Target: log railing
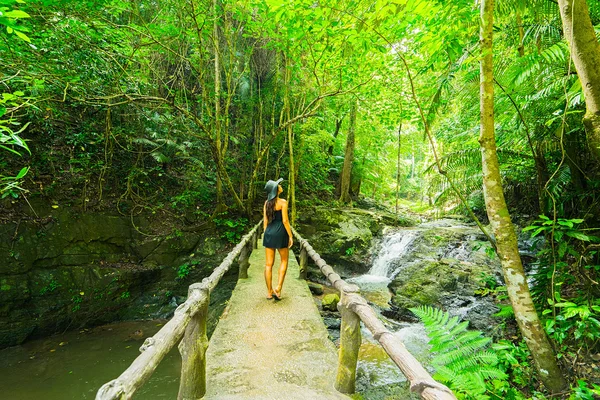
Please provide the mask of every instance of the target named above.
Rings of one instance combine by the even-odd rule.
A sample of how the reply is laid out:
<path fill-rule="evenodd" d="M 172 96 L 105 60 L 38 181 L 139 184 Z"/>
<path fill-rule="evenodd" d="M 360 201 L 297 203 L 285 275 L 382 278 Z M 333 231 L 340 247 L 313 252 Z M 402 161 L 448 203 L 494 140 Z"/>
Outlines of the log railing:
<path fill-rule="evenodd" d="M 349 394 L 354 393 L 356 371 L 359 349 L 361 344 L 360 321 L 364 323 L 392 360 L 399 368 L 409 381 L 411 391 L 418 393 L 422 399 L 431 400 L 457 400 L 450 389 L 444 385 L 435 381 L 425 369 L 406 348 L 400 339 L 391 332 L 384 326 L 368 303 L 359 293 L 359 288 L 344 281 L 320 256 L 305 239 L 300 236 L 296 230 L 292 229 L 295 236 L 300 246 L 300 266 L 301 276 L 305 277 L 308 256 L 312 259 L 329 281 L 341 294 L 341 298 L 338 304 L 342 319 L 340 334 L 340 344 L 338 368 L 335 385 L 338 391 Z"/>
<path fill-rule="evenodd" d="M 257 224 L 225 258 L 209 277 L 203 279 L 201 283 L 196 283 L 189 286 L 188 297 L 186 301 L 177 307 L 172 319 L 165 324 L 154 336 L 147 338 L 140 348 L 141 353 L 125 371 L 117 378 L 103 385 L 97 393 L 96 400 L 122 400 L 131 399 L 133 395 L 150 377 L 166 354 L 178 343 L 182 359 L 182 367 L 178 400 L 189 400 L 202 398 L 206 391 L 206 362 L 205 355 L 208 344 L 206 326 L 210 294 L 223 276 L 233 264 L 235 259 L 239 256 L 239 278 L 247 278 L 248 258 L 253 249 L 257 248 L 257 243 L 262 229 L 263 221 Z"/>

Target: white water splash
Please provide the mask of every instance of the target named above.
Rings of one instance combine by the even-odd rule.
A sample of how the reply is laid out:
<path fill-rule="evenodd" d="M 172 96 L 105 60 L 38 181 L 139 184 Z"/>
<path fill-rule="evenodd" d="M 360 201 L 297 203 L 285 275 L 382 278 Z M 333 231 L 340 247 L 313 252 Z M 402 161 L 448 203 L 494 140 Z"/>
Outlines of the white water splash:
<path fill-rule="evenodd" d="M 390 273 L 390 267 L 394 264 L 391 262 L 398 259 L 406 254 L 411 247 L 410 246 L 417 236 L 417 232 L 410 230 L 400 230 L 386 237 L 381 244 L 381 248 L 374 261 L 369 273 L 369 275 L 388 277 Z"/>

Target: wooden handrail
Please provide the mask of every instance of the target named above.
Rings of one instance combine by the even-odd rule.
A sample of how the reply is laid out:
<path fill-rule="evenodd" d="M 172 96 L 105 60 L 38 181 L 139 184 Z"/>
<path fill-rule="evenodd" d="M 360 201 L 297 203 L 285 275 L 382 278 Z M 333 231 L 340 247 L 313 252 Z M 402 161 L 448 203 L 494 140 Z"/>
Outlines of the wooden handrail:
<path fill-rule="evenodd" d="M 201 283 L 194 283 L 189 287 L 187 300 L 176 308 L 173 318 L 162 327 L 154 336 L 147 338 L 140 348 L 141 353 L 119 377 L 103 385 L 97 393 L 96 400 L 120 400 L 131 399 L 133 395 L 150 377 L 166 354 L 178 343 L 182 358 L 182 370 L 178 399 L 182 400 L 202 398 L 206 390 L 206 365 L 205 354 L 208 343 L 206 332 L 206 320 L 210 294 L 238 256 L 240 256 L 240 274 L 247 266 L 247 258 L 252 249 L 255 248 L 263 222 L 261 221 L 254 226 L 241 240 L 209 277 L 203 279 Z"/>
<path fill-rule="evenodd" d="M 341 298 L 338 304 L 342 317 L 338 371 L 335 385 L 337 390 L 344 393 L 353 393 L 356 370 L 357 358 L 361 342 L 359 321 L 363 322 L 393 361 L 409 381 L 411 391 L 416 392 L 425 400 L 457 400 L 452 391 L 446 386 L 434 380 L 431 376 L 406 348 L 400 339 L 387 329 L 379 319 L 374 311 L 359 293 L 359 289 L 356 285 L 348 284 L 328 265 L 305 239 L 301 237 L 297 231 L 292 228 L 293 233 L 300 245 L 301 259 L 303 253 L 307 254 L 315 263 L 333 286 L 341 292 Z"/>
<path fill-rule="evenodd" d="M 257 244 L 263 221 L 255 225 L 252 229 L 225 258 L 209 277 L 203 279 L 201 283 L 194 283 L 189 287 L 187 300 L 175 310 L 174 317 L 161 328 L 154 336 L 147 338 L 140 348 L 141 353 L 119 377 L 103 385 L 97 393 L 96 400 L 120 400 L 131 399 L 133 395 L 150 377 L 166 354 L 178 343 L 182 359 L 182 368 L 178 400 L 197 399 L 203 397 L 206 391 L 206 360 L 205 355 L 208 344 L 206 332 L 206 323 L 210 294 L 239 255 L 240 279 L 247 277 L 248 257 Z M 408 351 L 402 342 L 384 326 L 373 310 L 359 293 L 359 288 L 344 281 L 296 231 L 292 229 L 300 245 L 301 274 L 306 274 L 306 263 L 309 255 L 334 287 L 340 291 L 341 299 L 338 305 L 342 316 L 341 337 L 338 370 L 335 387 L 339 391 L 345 393 L 354 393 L 357 360 L 361 341 L 360 334 L 360 320 L 364 323 L 409 381 L 411 389 L 427 400 L 456 400 L 455 396 L 446 386 L 435 381 L 423 367 Z"/>

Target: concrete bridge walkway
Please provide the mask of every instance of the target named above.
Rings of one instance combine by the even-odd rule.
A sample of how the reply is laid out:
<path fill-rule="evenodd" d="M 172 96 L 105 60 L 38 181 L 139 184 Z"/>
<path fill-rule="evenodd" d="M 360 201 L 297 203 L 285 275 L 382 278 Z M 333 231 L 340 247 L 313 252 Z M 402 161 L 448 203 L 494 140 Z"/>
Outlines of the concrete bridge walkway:
<path fill-rule="evenodd" d="M 290 251 L 290 261 L 282 293 L 282 301 L 267 300 L 264 278 L 265 251 L 259 238 L 259 248 L 253 251 L 249 261 L 248 279 L 239 280 L 228 305 L 211 338 L 207 353 L 207 391 L 205 399 L 308 400 L 315 399 L 350 399 L 333 388 L 337 366 L 337 351 L 334 344 L 328 339 L 328 334 L 309 290 L 304 280 L 298 279 L 299 266 L 294 256 Z M 273 281 L 276 286 L 279 257 L 277 252 L 273 273 Z"/>

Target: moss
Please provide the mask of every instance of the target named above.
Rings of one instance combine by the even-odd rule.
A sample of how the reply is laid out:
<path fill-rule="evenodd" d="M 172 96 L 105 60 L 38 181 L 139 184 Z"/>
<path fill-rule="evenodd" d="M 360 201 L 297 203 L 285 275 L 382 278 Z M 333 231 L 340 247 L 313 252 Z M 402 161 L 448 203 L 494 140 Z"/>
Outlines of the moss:
<path fill-rule="evenodd" d="M 339 295 L 334 293 L 330 293 L 330 294 L 325 295 L 322 300 L 322 307 L 324 310 L 337 311 L 337 305 L 340 299 Z"/>
<path fill-rule="evenodd" d="M 430 305 L 438 303 L 440 291 L 437 285 L 437 282 L 425 279 L 426 280 L 416 280 L 408 283 L 402 287 L 401 292 L 403 295 L 420 304 L 426 304 Z"/>

